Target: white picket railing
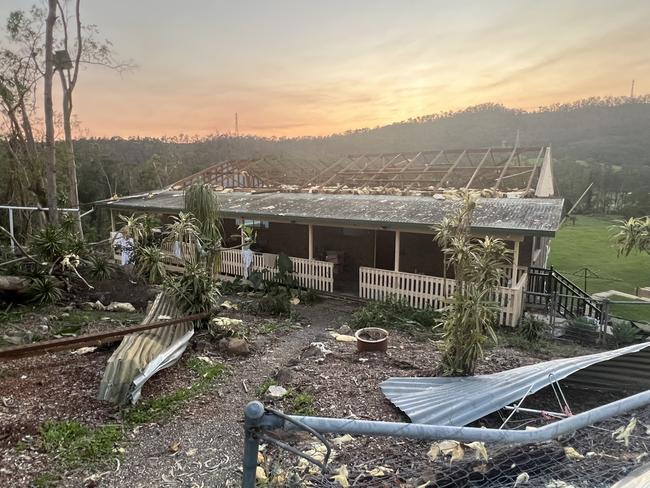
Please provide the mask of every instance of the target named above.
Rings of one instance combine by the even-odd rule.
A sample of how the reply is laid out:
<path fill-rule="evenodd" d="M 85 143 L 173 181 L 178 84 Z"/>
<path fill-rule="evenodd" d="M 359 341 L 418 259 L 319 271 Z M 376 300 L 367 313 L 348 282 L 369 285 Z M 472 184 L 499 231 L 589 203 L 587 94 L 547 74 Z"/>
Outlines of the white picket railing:
<path fill-rule="evenodd" d="M 442 308 L 448 304 L 446 297 L 451 297 L 455 288 L 455 280 L 438 277 L 379 269 L 367 267 L 359 267 L 359 294 L 361 298 L 383 301 L 393 298 L 405 300 L 412 306 L 418 308 L 430 307 L 436 309 Z M 501 325 L 516 326 L 522 313 L 523 295 L 527 277 L 524 273 L 514 288 L 498 287 L 496 299 L 501 309 L 500 320 Z"/>
<path fill-rule="evenodd" d="M 329 292 L 333 292 L 333 263 L 328 262 L 294 257 L 289 257 L 293 264 L 293 271 L 292 276 L 300 287 Z M 223 250 L 221 256 L 221 274 L 242 277 L 244 269 L 240 250 Z M 264 275 L 265 279 L 272 279 L 277 273 L 277 261 L 278 255 L 267 253 L 254 253 L 253 258 L 252 271 L 261 271 Z"/>

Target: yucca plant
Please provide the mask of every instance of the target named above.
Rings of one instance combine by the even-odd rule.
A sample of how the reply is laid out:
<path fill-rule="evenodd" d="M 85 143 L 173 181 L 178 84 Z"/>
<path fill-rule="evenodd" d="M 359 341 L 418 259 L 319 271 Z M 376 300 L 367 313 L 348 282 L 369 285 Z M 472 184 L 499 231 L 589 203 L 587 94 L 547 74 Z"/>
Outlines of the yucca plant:
<path fill-rule="evenodd" d="M 627 256 L 634 251 L 650 253 L 650 217 L 644 217 L 640 218 L 631 218 L 627 220 L 619 220 L 617 225 L 611 228 L 616 232 L 613 237 L 619 255 Z"/>
<path fill-rule="evenodd" d="M 201 248 L 199 224 L 198 220 L 190 212 L 180 212 L 178 217 L 172 216 L 172 223 L 166 225 L 165 230 L 167 231 L 166 242 L 170 242 L 174 245 L 177 243 L 181 244 L 185 243 L 189 244 L 194 254 Z M 187 256 L 183 254 L 184 259 L 195 260 L 193 255 Z"/>
<path fill-rule="evenodd" d="M 136 248 L 135 253 L 134 269 L 137 275 L 144 279 L 151 284 L 161 284 L 167 275 L 167 272 L 164 261 L 165 255 L 161 249 L 154 246 L 143 246 Z"/>
<path fill-rule="evenodd" d="M 220 214 L 220 209 L 217 192 L 208 184 L 194 184 L 185 191 L 184 198 L 186 211 L 194 216 L 198 222 L 198 226 L 200 235 L 201 251 L 201 258 L 205 263 L 205 267 L 213 274 L 217 273 L 219 268 L 219 259 L 223 233 Z"/>
<path fill-rule="evenodd" d="M 129 216 L 120 215 L 119 217 L 122 223 L 121 232 L 129 236 L 133 239 L 135 245 L 146 245 L 151 229 L 146 215 L 137 215 L 133 214 Z"/>
<path fill-rule="evenodd" d="M 91 277 L 96 280 L 105 280 L 109 279 L 112 275 L 114 270 L 114 266 L 108 258 L 104 256 L 99 254 L 95 254 L 90 256 L 87 261 L 87 267 Z"/>
<path fill-rule="evenodd" d="M 499 306 L 496 302 L 496 292 L 503 274 L 503 267 L 507 261 L 508 251 L 503 241 L 489 237 L 479 240 L 473 239 L 470 233 L 470 219 L 475 206 L 474 201 L 467 196 L 463 205 L 456 216 L 445 219 L 436 229 L 436 241 L 442 246 L 446 265 L 453 269 L 455 284 L 449 307 L 444 311 L 442 323 L 444 332 L 445 348 L 442 361 L 445 373 L 453 375 L 464 375 L 473 374 L 477 362 L 483 353 L 483 345 L 490 337 L 495 343 L 497 339 L 494 329 L 499 314 Z"/>
<path fill-rule="evenodd" d="M 50 276 L 42 276 L 33 278 L 32 277 L 28 291 L 31 301 L 40 304 L 52 304 L 61 300 L 63 293 L 54 278 Z"/>
<path fill-rule="evenodd" d="M 174 301 L 179 309 L 184 313 L 189 314 L 193 314 L 211 311 L 217 307 L 220 294 L 219 285 L 205 267 L 198 263 L 191 263 L 187 262 L 182 275 L 178 276 L 170 276 L 163 284 L 165 291 Z"/>
<path fill-rule="evenodd" d="M 30 249 L 41 259 L 53 263 L 62 258 L 68 251 L 69 237 L 59 225 L 48 224 L 33 235 L 30 244 Z"/>

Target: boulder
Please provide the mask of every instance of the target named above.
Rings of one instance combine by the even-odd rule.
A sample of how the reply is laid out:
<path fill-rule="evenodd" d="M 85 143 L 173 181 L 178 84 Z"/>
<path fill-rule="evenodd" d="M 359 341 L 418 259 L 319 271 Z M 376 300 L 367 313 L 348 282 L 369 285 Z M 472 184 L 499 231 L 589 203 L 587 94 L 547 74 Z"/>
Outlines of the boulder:
<path fill-rule="evenodd" d="M 219 341 L 219 348 L 223 351 L 229 354 L 238 355 L 247 355 L 251 352 L 248 344 L 246 340 L 240 338 L 232 337 L 224 338 Z"/>

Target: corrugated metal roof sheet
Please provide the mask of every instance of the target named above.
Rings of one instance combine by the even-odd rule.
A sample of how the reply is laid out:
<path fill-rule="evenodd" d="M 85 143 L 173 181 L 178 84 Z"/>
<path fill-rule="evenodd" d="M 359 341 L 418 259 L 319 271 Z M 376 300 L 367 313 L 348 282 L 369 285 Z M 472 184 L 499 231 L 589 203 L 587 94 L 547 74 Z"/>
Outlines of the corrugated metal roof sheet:
<path fill-rule="evenodd" d="M 97 398 L 121 405 L 129 403 L 134 403 L 140 398 L 140 391 L 144 383 L 157 372 L 175 363 L 182 355 L 193 333 L 194 327 L 193 322 L 188 322 L 130 334 L 124 337 L 121 343 L 108 360 L 106 369 L 102 378 Z M 159 293 L 146 317 L 142 320 L 142 325 L 165 319 L 160 317 L 178 318 L 180 313 L 169 297 L 163 294 Z"/>
<path fill-rule="evenodd" d="M 431 197 L 413 196 L 290 193 L 260 193 L 231 192 L 220 194 L 221 211 L 224 217 L 243 217 L 264 220 L 279 220 L 283 221 L 336 223 L 371 227 L 414 228 L 429 230 L 430 226 L 441 221 L 443 217 L 455 213 L 462 204 L 459 200 L 436 199 Z M 479 198 L 477 202 L 471 226 L 477 230 L 497 233 L 518 232 L 523 234 L 554 235 L 560 223 L 563 203 L 562 199 Z M 184 208 L 183 192 L 164 191 L 153 195 L 129 197 L 99 203 L 99 205 L 122 210 L 178 212 Z"/>
<path fill-rule="evenodd" d="M 650 341 L 615 350 L 590 355 L 553 360 L 492 374 L 467 377 L 391 378 L 383 382 L 380 386 L 385 396 L 415 423 L 460 426 L 466 425 L 506 406 L 524 397 L 529 389 L 532 394 L 548 386 L 555 380 L 574 384 L 595 389 L 617 390 L 626 392 L 650 388 Z"/>

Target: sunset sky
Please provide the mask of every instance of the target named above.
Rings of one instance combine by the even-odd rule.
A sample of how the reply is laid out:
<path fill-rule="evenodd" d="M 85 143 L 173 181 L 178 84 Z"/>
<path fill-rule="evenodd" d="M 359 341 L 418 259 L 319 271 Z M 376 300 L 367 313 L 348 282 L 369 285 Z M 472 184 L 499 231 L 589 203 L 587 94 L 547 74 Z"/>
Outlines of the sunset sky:
<path fill-rule="evenodd" d="M 636 93 L 650 92 L 650 5 L 647 0 L 631 1 L 396 1 L 292 1 L 122 0 L 100 1 L 81 0 L 84 21 L 98 25 L 104 36 L 112 41 L 118 58 L 132 60 L 138 68 L 122 75 L 98 67 L 89 68 L 81 74 L 75 109 L 84 134 L 98 136 L 150 136 L 209 133 L 234 131 L 234 114 L 238 111 L 240 132 L 269 136 L 319 135 L 385 124 L 413 117 L 492 101 L 527 109 L 589 96 L 628 95 L 632 79 L 636 79 Z M 4 18 L 11 9 L 25 7 L 26 1 L 3 0 L 1 12 Z"/>

